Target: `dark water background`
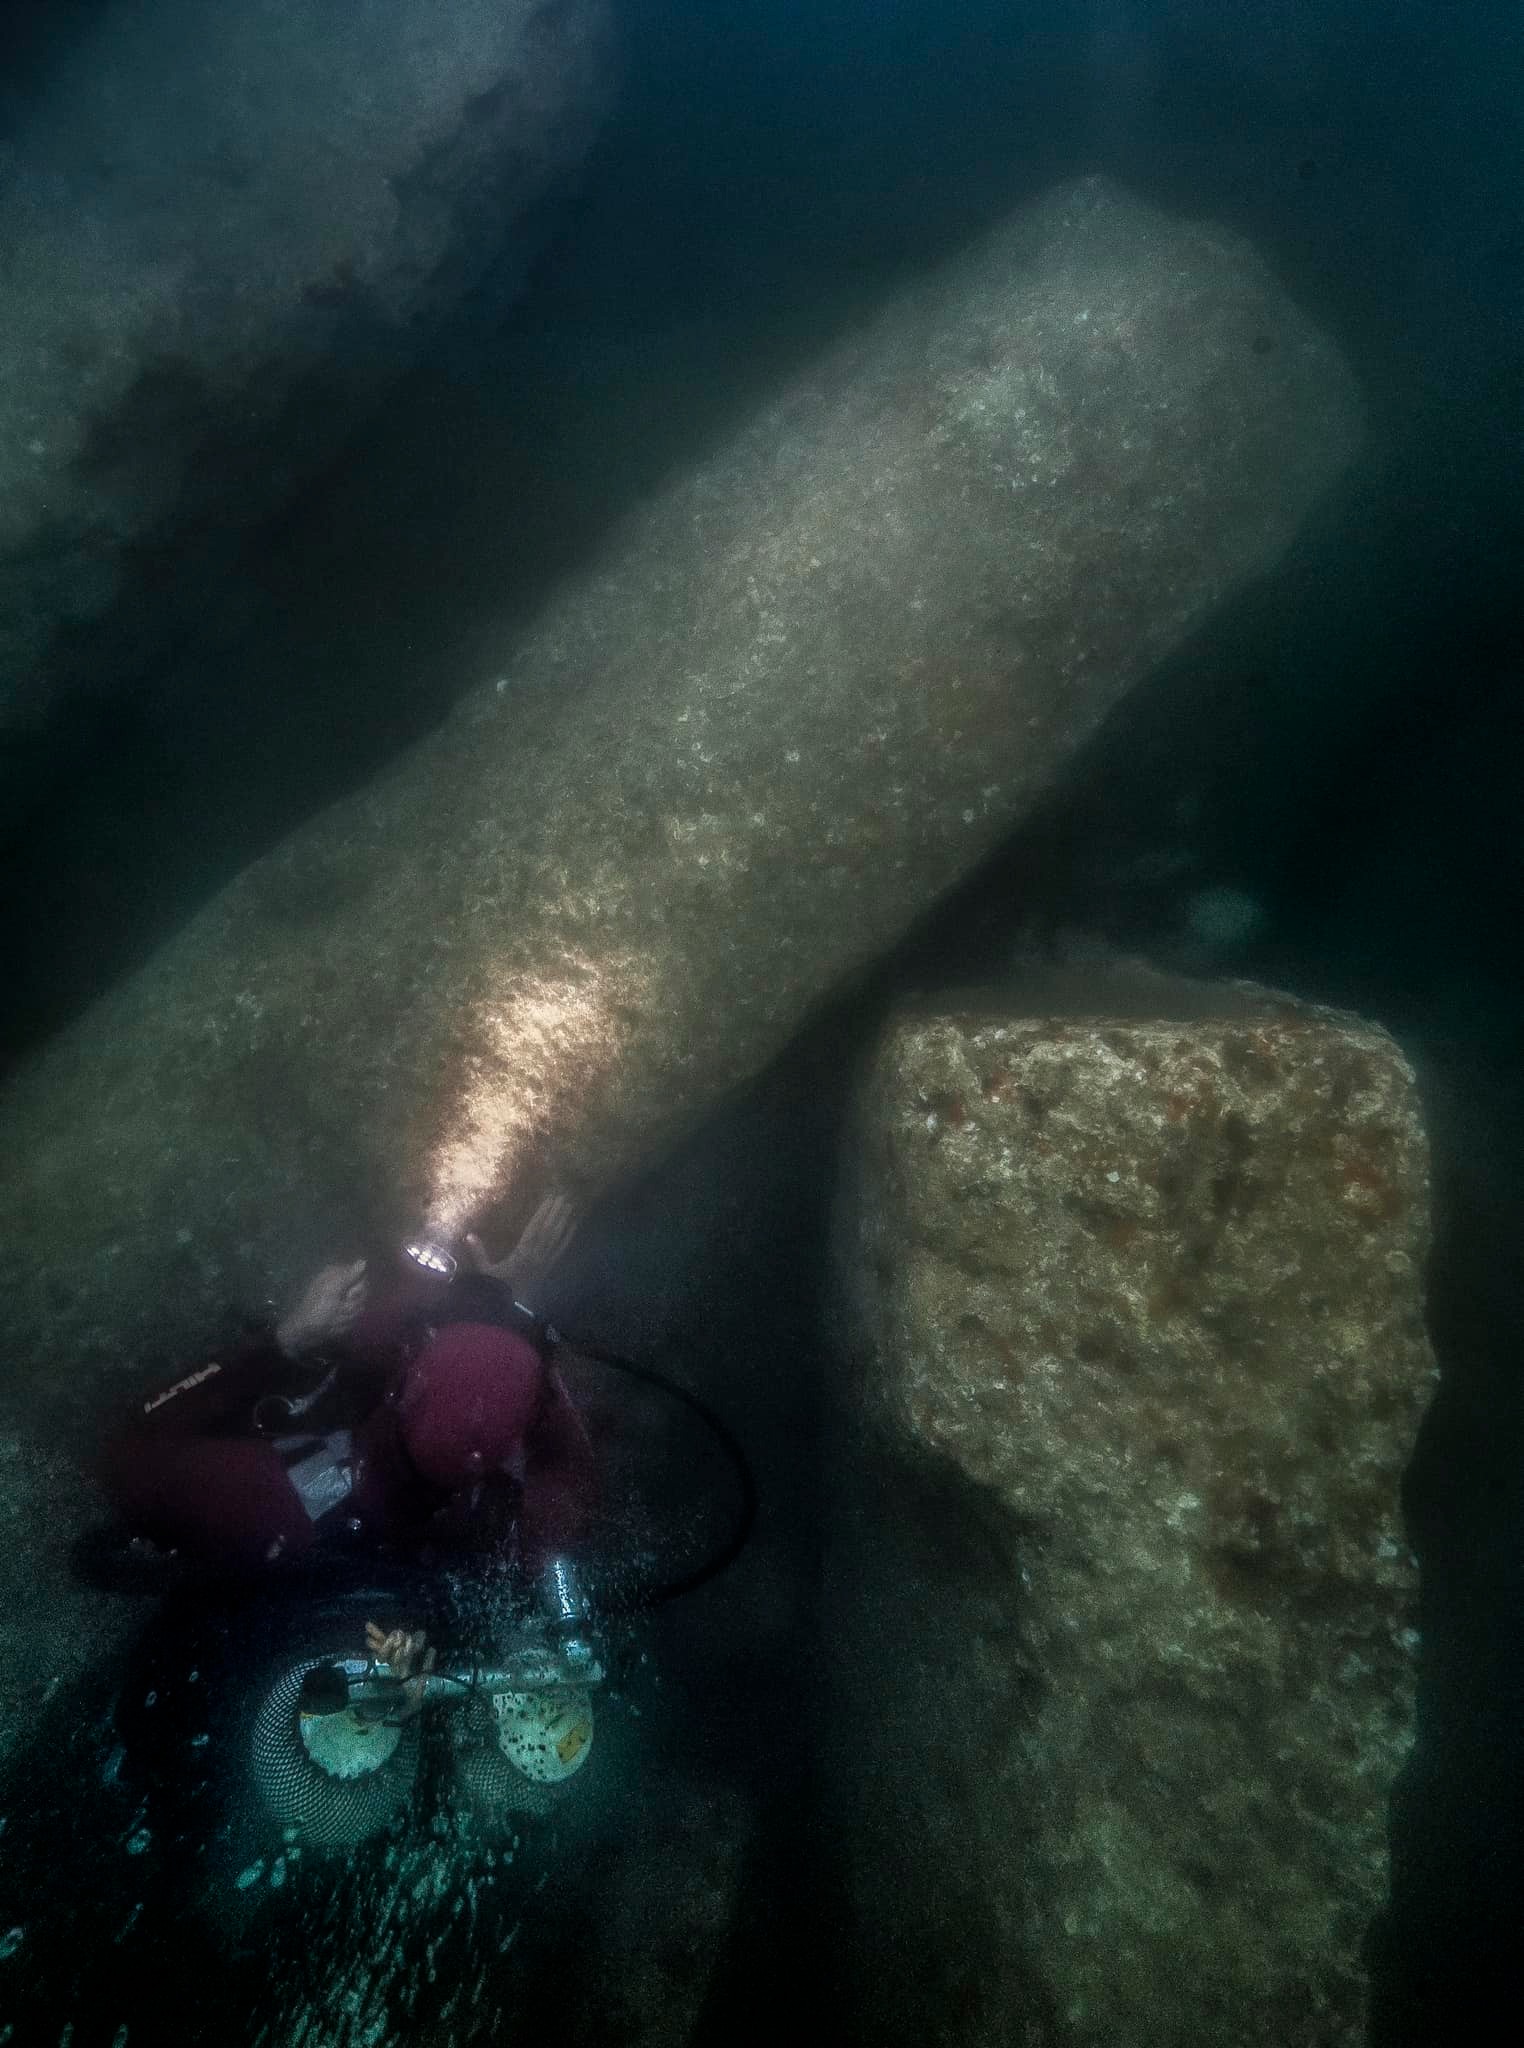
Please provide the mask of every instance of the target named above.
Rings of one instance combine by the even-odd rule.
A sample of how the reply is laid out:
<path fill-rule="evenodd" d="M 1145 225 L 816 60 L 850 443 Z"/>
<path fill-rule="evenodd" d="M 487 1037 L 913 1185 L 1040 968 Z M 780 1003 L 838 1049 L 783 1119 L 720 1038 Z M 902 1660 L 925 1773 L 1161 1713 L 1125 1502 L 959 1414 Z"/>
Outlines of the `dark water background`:
<path fill-rule="evenodd" d="M 1425 1689 L 1419 1754 L 1399 1816 L 1396 1915 L 1381 1969 L 1380 2042 L 1468 2039 L 1493 1997 L 1516 1993 L 1524 1800 L 1524 1432 L 1517 1353 L 1523 1303 L 1520 774 L 1524 675 L 1524 16 L 1506 1 L 1346 0 L 1256 8 L 1226 0 L 836 0 L 623 0 L 628 85 L 578 200 L 515 304 L 484 290 L 333 471 L 247 547 L 242 588 L 128 698 L 44 738 L 34 805 L 0 864 L 1 1059 L 15 1060 L 146 955 L 231 874 L 445 716 L 448 701 L 418 696 L 418 676 L 474 677 L 510 606 L 523 613 L 632 500 L 722 436 L 762 391 L 913 271 L 1055 179 L 1102 168 L 1163 206 L 1241 228 L 1340 344 L 1368 390 L 1376 454 L 1267 591 L 1249 591 L 1130 704 L 1037 820 L 818 1037 L 589 1238 L 582 1299 L 615 1336 L 675 1344 L 731 1394 L 770 1502 L 765 1552 L 796 1617 L 788 1655 L 805 1658 L 819 1489 L 810 1424 L 822 1368 L 816 1312 L 839 1067 L 887 993 L 1003 975 L 1019 949 L 1090 933 L 1176 966 L 1247 974 L 1360 1006 L 1398 1031 L 1421 1070 L 1436 1140 L 1441 1215 L 1431 1314 L 1446 1380 L 1408 1484 L 1411 1525 L 1425 1565 Z M 766 1785 L 729 1947 L 698 2039 L 798 2024 L 801 1982 L 821 2030 L 832 2026 L 830 1845 L 815 1839 L 807 1761 L 780 1763 L 770 1734 L 791 1698 L 786 1656 L 746 1657 L 717 1600 L 661 1625 L 673 1752 L 698 1728 L 708 1780 Z M 0 111 L 25 100 L 29 68 L 93 3 L 9 8 L 0 22 Z M 578 1918 L 599 1910 L 592 1849 L 559 1884 L 536 1993 L 551 2012 Z M 246 1971 L 185 2025 L 230 2028 L 258 1985 Z M 61 1819 L 51 1876 L 88 1882 L 89 1838 Z M 114 1991 L 145 2041 L 152 2032 L 140 1948 Z M 1246 911 L 1237 941 L 1206 914 L 1221 889 Z"/>

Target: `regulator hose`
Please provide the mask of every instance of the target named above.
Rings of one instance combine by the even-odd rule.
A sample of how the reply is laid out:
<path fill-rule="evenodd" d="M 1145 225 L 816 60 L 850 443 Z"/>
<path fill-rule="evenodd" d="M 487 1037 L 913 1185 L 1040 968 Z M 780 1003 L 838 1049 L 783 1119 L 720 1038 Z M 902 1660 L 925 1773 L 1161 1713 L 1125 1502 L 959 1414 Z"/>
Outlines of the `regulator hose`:
<path fill-rule="evenodd" d="M 751 1467 L 735 1434 L 704 1399 L 659 1369 L 602 1346 L 584 1341 L 560 1332 L 560 1341 L 572 1355 L 617 1371 L 657 1389 L 688 1408 L 711 1433 L 730 1462 L 739 1487 L 740 1503 L 736 1521 L 726 1541 L 705 1562 L 686 1573 L 658 1583 L 643 1593 L 639 1605 L 653 1607 L 692 1592 L 721 1575 L 738 1558 L 752 1534 L 758 1510 L 757 1489 Z"/>

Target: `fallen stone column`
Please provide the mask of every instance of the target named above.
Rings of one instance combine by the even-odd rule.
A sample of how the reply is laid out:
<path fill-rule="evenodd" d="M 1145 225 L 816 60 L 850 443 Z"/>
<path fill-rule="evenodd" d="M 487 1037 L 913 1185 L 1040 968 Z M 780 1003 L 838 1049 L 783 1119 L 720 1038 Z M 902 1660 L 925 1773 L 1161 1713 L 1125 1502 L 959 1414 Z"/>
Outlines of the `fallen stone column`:
<path fill-rule="evenodd" d="M 40 1371 L 87 1415 L 101 1405 L 92 1369 L 200 1343 L 228 1302 L 288 1290 L 319 1253 L 475 1221 L 490 1238 L 523 1213 L 542 1175 L 595 1191 L 647 1157 L 778 1053 L 813 1007 L 889 945 L 1022 819 L 1110 707 L 1234 585 L 1271 565 L 1355 446 L 1357 403 L 1341 363 L 1239 240 L 1170 220 L 1087 181 L 1014 218 L 801 374 L 728 443 L 642 508 L 564 588 L 440 732 L 254 866 L 0 1096 L 0 1338 L 17 1386 Z"/>
<path fill-rule="evenodd" d="M 1353 1018 L 1225 992 L 1227 1014 L 1163 983 L 1151 1015 L 905 1017 L 889 1031 L 862 1094 L 843 1198 L 839 1250 L 859 1441 L 831 1565 L 825 1642 L 840 1645 L 824 1729 L 858 1909 L 859 1994 L 888 2042 L 919 2000 L 948 2016 L 939 2040 L 1052 2048 L 1311 2048 L 1364 2040 L 1363 1940 L 1386 1895 L 1388 1803 L 1413 1724 L 1416 1572 L 1400 1522 L 1399 1483 L 1435 1371 L 1420 1312 L 1427 1220 L 1426 1153 L 1412 1076 L 1384 1033 Z"/>

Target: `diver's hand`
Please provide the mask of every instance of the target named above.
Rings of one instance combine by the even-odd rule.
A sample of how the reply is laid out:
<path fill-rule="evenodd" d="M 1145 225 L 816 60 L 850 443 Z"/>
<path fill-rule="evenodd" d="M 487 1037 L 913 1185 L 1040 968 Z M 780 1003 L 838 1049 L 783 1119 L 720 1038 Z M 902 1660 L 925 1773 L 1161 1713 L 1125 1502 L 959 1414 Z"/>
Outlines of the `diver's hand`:
<path fill-rule="evenodd" d="M 368 1288 L 365 1259 L 350 1264 L 326 1266 L 313 1276 L 297 1304 L 278 1322 L 275 1339 L 281 1351 L 291 1358 L 344 1335 L 353 1327 L 365 1304 Z"/>
<path fill-rule="evenodd" d="M 580 1224 L 580 1213 L 566 1196 L 554 1194 L 541 1203 L 533 1214 L 514 1248 L 500 1260 L 492 1262 L 478 1236 L 468 1233 L 465 1242 L 473 1268 L 508 1285 L 519 1299 L 533 1304 L 574 1239 Z"/>
<path fill-rule="evenodd" d="M 408 1719 L 421 1710 L 425 1699 L 425 1678 L 435 1667 L 436 1651 L 427 1645 L 426 1631 L 408 1631 L 400 1629 L 386 1632 L 372 1621 L 366 1624 L 366 1644 L 372 1657 L 388 1666 L 393 1674 L 404 1681 L 401 1691 L 402 1703 L 397 1719 Z"/>

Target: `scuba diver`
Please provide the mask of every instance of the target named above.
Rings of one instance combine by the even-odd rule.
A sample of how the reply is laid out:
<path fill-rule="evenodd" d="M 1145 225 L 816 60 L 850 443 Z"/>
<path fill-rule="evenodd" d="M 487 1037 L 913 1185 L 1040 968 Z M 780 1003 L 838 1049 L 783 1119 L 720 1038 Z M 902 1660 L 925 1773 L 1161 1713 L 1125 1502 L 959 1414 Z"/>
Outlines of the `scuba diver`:
<path fill-rule="evenodd" d="M 541 1204 L 511 1253 L 496 1261 L 469 1235 L 461 1259 L 426 1239 L 405 1246 L 395 1285 L 372 1292 L 365 1261 L 323 1267 L 288 1313 L 145 1395 L 107 1444 L 98 1469 L 119 1526 L 102 1532 L 104 1583 L 150 1591 L 161 1570 L 196 1572 L 241 1640 L 273 1639 L 232 1657 L 232 1740 L 189 1722 L 169 1779 L 223 1750 L 243 1755 L 266 1818 L 313 1847 L 348 1848 L 382 1828 L 407 1805 L 420 1768 L 420 1722 L 441 1724 L 459 1797 L 481 1817 L 545 1810 L 583 1769 L 593 1742 L 593 1693 L 607 1678 L 599 1616 L 665 1601 L 713 1578 L 744 1546 L 756 1506 L 750 1476 L 736 1441 L 703 1401 L 654 1368 L 560 1335 L 534 1308 L 578 1229 L 570 1204 L 556 1196 Z M 606 1437 L 607 1417 L 574 1401 L 561 1367 L 612 1370 L 630 1398 L 655 1400 L 672 1445 L 706 1443 L 730 1470 L 738 1514 L 727 1542 L 709 1544 L 714 1518 L 692 1495 L 705 1452 L 685 1456 L 656 1533 L 628 1497 L 628 1473 L 601 1469 L 586 1415 Z M 160 1748 L 171 1698 L 199 1717 L 211 1704 L 208 1684 L 146 1676 L 138 1736 Z M 663 1523 L 680 1552 L 705 1545 L 692 1567 L 657 1576 Z M 599 1574 L 598 1613 L 587 1588 L 588 1564 Z"/>
<path fill-rule="evenodd" d="M 141 1399 L 133 1416 L 111 1439 L 99 1466 L 103 1488 L 122 1522 L 145 1551 L 153 1546 L 234 1571 L 262 1568 L 324 1549 L 433 1551 L 511 1558 L 521 1572 L 535 1578 L 575 1545 L 592 1498 L 593 1456 L 588 1436 L 551 1358 L 556 1333 L 520 1297 L 540 1293 L 576 1233 L 576 1218 L 564 1198 L 552 1197 L 537 1211 L 511 1254 L 494 1263 L 474 1235 L 465 1241 L 471 1270 L 458 1273 L 452 1255 L 427 1241 L 408 1246 L 403 1274 L 384 1300 L 372 1301 L 366 1261 L 323 1267 L 275 1326 L 211 1357 Z"/>
<path fill-rule="evenodd" d="M 365 1261 L 323 1267 L 284 1317 L 142 1397 L 102 1454 L 99 1477 L 136 1561 L 207 1570 L 231 1589 L 323 1586 L 330 1567 L 358 1579 L 330 1636 L 339 1652 L 283 1659 L 260 1705 L 248 1744 L 253 1777 L 268 1815 L 314 1846 L 350 1846 L 385 1823 L 408 1798 L 420 1755 L 413 1721 L 432 1700 L 468 1705 L 456 1724 L 457 1775 L 479 1805 L 530 1811 L 582 1766 L 592 1735 L 591 1689 L 605 1676 L 575 1553 L 596 1492 L 593 1444 L 554 1361 L 558 1335 L 521 1297 L 539 1297 L 578 1228 L 570 1204 L 556 1196 L 540 1206 L 512 1252 L 494 1262 L 476 1237 L 467 1237 L 463 1269 L 444 1247 L 425 1240 L 406 1246 L 396 1284 L 373 1299 Z M 443 1584 L 490 1590 L 492 1652 L 440 1665 L 424 1630 L 398 1621 L 397 1584 L 404 1609 Z M 315 1609 L 282 1601 L 299 1632 L 311 1628 Z M 353 1609 L 353 1596 L 385 1604 L 386 1625 Z"/>

